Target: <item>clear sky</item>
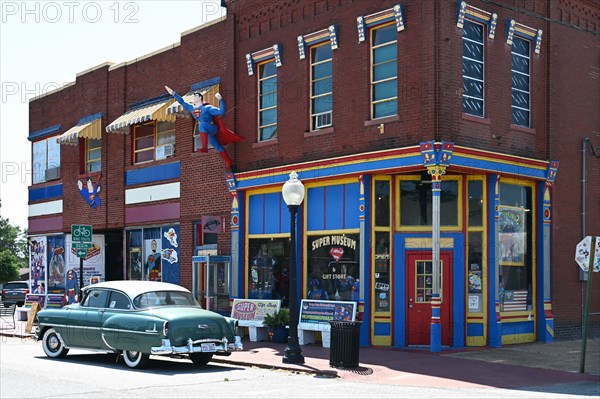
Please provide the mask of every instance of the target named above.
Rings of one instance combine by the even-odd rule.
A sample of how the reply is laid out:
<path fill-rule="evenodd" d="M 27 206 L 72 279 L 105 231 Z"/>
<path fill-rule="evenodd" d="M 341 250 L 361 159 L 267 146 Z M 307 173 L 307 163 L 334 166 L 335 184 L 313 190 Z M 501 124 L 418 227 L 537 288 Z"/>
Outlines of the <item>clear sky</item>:
<path fill-rule="evenodd" d="M 74 81 L 78 73 L 109 61 L 116 64 L 134 59 L 180 41 L 181 33 L 224 15 L 225 9 L 220 7 L 220 0 L 195 0 L 173 1 L 163 0 L 123 1 L 110 0 L 106 1 L 1 1 L 0 2 L 0 80 L 1 84 L 0 113 L 0 197 L 2 204 L 0 216 L 25 229 L 28 223 L 28 187 L 31 183 L 31 143 L 27 139 L 29 132 L 29 100 Z M 63 126 L 64 131 L 71 126 Z"/>

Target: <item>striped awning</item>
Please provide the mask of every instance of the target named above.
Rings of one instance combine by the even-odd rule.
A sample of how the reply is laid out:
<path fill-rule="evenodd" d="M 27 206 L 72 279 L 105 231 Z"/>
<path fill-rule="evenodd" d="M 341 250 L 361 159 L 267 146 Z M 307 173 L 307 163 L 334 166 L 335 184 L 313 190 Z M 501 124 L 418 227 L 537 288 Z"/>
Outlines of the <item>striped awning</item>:
<path fill-rule="evenodd" d="M 152 120 L 160 121 L 175 122 L 176 118 L 174 115 L 168 114 L 167 115 L 166 108 L 168 104 L 172 103 L 172 98 L 169 98 L 156 102 L 147 105 L 133 108 L 118 118 L 106 127 L 106 131 L 109 133 L 120 133 L 129 134 L 129 126 L 140 123 Z"/>
<path fill-rule="evenodd" d="M 194 93 L 198 91 L 202 93 L 204 101 L 214 106 L 219 107 L 219 102 L 213 97 L 219 90 L 219 84 L 215 84 L 198 90 L 193 90 L 182 96 L 185 101 L 191 103 L 193 102 Z M 172 115 L 179 117 L 185 117 L 190 118 L 191 116 L 189 112 L 185 111 L 181 105 L 177 101 L 173 101 L 167 108 L 167 114 Z"/>
<path fill-rule="evenodd" d="M 82 118 L 76 126 L 74 126 L 58 137 L 57 141 L 59 144 L 78 145 L 78 138 L 95 139 L 101 139 L 102 135 L 101 126 L 101 120 L 102 116 L 101 113 L 92 115 Z"/>

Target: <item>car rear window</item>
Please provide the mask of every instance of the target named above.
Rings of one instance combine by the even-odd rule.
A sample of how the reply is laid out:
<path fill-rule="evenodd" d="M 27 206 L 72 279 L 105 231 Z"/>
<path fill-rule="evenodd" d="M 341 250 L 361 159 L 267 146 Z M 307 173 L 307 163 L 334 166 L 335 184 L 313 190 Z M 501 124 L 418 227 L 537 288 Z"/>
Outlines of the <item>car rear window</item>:
<path fill-rule="evenodd" d="M 10 290 L 17 289 L 29 289 L 29 288 L 26 282 L 20 283 L 16 282 L 14 283 L 7 283 L 4 287 L 3 289 L 12 289 Z"/>
<path fill-rule="evenodd" d="M 139 309 L 167 306 L 199 306 L 198 302 L 194 298 L 191 293 L 176 291 L 152 291 L 140 295 L 135 298 L 133 302 L 135 307 Z"/>

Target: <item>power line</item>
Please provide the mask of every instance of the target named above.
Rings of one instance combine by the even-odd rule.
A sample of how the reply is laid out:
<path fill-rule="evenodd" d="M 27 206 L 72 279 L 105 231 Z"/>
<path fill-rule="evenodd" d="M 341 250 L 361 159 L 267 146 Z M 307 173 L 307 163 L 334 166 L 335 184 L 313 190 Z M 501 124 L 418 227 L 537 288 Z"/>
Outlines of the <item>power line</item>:
<path fill-rule="evenodd" d="M 578 26 L 570 24 L 564 22 L 559 20 L 546 17 L 538 13 L 519 8 L 506 5 L 493 0 L 481 0 L 486 3 L 495 5 L 501 8 L 508 9 L 517 12 L 539 19 L 552 23 L 558 24 L 566 27 L 576 29 L 584 32 L 591 33 L 595 35 L 600 35 L 600 31 L 596 31 Z"/>

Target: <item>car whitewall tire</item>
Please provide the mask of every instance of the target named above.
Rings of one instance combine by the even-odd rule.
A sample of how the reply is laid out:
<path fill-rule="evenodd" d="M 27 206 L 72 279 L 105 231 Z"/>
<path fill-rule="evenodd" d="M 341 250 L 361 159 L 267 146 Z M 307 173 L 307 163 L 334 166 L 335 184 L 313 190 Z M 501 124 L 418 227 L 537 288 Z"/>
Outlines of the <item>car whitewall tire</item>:
<path fill-rule="evenodd" d="M 142 368 L 148 363 L 149 359 L 149 355 L 141 352 L 125 350 L 123 353 L 123 357 L 125 362 L 128 367 L 133 368 Z"/>
<path fill-rule="evenodd" d="M 57 333 L 54 328 L 49 328 L 43 335 L 42 343 L 43 349 L 47 356 L 51 358 L 64 358 L 67 354 L 69 350 L 64 345 L 61 339 Z"/>

